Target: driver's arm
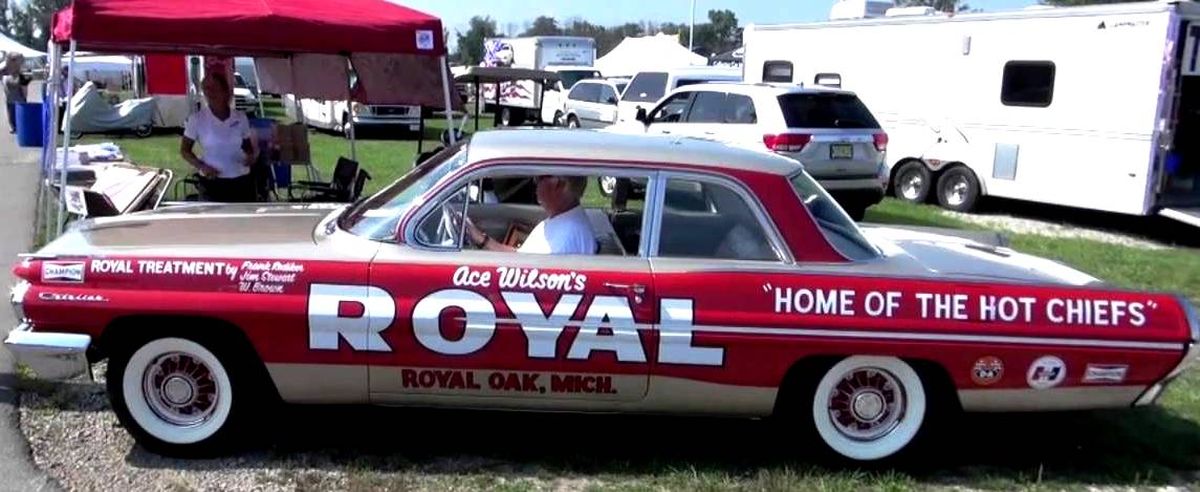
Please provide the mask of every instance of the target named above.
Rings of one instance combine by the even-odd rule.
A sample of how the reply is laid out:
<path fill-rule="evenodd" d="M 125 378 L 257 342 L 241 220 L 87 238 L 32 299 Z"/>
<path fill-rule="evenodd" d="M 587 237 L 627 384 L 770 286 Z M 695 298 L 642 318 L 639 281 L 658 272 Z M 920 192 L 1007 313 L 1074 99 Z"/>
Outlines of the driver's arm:
<path fill-rule="evenodd" d="M 516 252 L 517 249 L 503 243 L 496 241 L 479 229 L 469 220 L 467 222 L 467 230 L 469 238 L 472 244 L 479 249 L 484 250 L 506 252 Z"/>

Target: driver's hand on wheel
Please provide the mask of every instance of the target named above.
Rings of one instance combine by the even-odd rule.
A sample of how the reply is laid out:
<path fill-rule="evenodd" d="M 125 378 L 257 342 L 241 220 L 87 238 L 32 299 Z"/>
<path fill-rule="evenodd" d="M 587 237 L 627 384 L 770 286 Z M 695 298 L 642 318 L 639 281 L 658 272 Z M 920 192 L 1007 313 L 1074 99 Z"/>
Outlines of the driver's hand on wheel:
<path fill-rule="evenodd" d="M 476 245 L 482 244 L 486 240 L 486 235 L 477 227 L 473 223 L 469 218 L 464 217 L 466 227 L 466 231 L 470 238 L 471 244 Z"/>

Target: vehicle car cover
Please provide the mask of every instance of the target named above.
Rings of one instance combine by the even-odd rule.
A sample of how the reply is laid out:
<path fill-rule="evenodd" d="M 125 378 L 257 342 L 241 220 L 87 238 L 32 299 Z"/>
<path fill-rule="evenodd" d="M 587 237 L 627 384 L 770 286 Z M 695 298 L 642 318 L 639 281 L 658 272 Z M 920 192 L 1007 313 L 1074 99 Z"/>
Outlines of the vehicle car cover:
<path fill-rule="evenodd" d="M 103 132 L 117 130 L 131 130 L 152 125 L 156 111 L 155 98 L 144 98 L 128 100 L 114 106 L 107 102 L 94 83 L 89 81 L 76 91 L 67 109 L 67 116 L 70 120 L 72 133 Z M 66 129 L 66 117 L 62 128 Z"/>

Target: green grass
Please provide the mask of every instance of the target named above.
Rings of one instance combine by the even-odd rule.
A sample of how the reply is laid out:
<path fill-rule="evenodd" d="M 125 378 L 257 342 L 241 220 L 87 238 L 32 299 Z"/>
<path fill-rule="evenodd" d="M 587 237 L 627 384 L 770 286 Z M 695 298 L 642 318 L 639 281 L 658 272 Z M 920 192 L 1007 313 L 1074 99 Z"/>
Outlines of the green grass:
<path fill-rule="evenodd" d="M 531 476 L 504 476 L 484 469 L 447 473 L 431 472 L 421 463 L 387 473 L 368 468 L 353 472 L 349 489 L 459 488 L 505 490 L 552 489 L 564 481 L 586 490 L 900 490 L 965 487 L 998 490 L 1080 490 L 1094 485 L 1143 488 L 1171 485 L 1200 488 L 1200 371 L 1192 370 L 1175 383 L 1155 407 L 1113 412 L 1086 412 L 1057 415 L 969 417 L 953 440 L 962 449 L 947 449 L 931 456 L 929 463 L 903 464 L 899 468 L 829 469 L 791 458 L 792 454 L 814 443 L 777 443 L 778 436 L 765 436 L 762 441 L 743 442 L 723 452 L 719 446 L 695 459 L 690 446 L 677 446 L 675 455 L 620 459 L 597 459 L 587 454 L 594 449 L 581 440 L 580 456 L 531 451 L 502 458 L 539 471 Z M 1124 288 L 1175 291 L 1200 303 L 1200 252 L 1188 249 L 1146 250 L 1085 240 L 1009 234 L 1014 249 L 1056 259 Z M 411 168 L 417 144 L 413 140 L 366 139 L 359 142 L 359 161 L 375 177 L 367 191 L 378 190 Z M 933 206 L 916 206 L 889 199 L 868 211 L 866 221 L 979 230 L 987 228 L 947 217 Z M 133 161 L 188 172 L 178 155 L 178 135 L 163 135 L 145 139 L 88 137 L 85 141 L 115 140 Z M 348 155 L 347 142 L 338 135 L 310 132 L 313 159 L 327 177 L 338 156 Z M 431 149 L 444 122 L 430 120 L 425 145 Z M 320 489 L 332 484 L 308 483 L 302 474 L 294 483 L 301 489 Z M 588 204 L 602 202 L 593 183 L 589 184 Z M 766 453 L 758 448 L 774 442 Z"/>

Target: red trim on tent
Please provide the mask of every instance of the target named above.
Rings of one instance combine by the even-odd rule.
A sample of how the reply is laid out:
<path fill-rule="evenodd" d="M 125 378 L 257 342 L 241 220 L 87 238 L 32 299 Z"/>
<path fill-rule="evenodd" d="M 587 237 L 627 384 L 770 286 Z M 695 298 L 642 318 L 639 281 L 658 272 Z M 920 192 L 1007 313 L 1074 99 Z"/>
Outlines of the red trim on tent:
<path fill-rule="evenodd" d="M 193 54 L 280 55 L 295 53 L 347 54 L 352 53 L 393 53 L 438 56 L 446 54 L 441 20 L 436 17 L 382 0 L 75 0 L 72 5 L 56 13 L 53 20 L 53 39 L 62 44 L 75 39 L 79 50 L 133 53 L 186 53 Z"/>

